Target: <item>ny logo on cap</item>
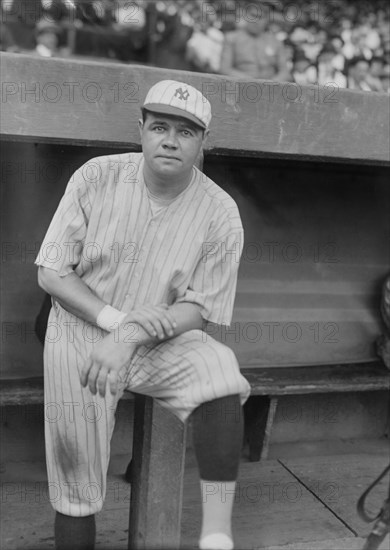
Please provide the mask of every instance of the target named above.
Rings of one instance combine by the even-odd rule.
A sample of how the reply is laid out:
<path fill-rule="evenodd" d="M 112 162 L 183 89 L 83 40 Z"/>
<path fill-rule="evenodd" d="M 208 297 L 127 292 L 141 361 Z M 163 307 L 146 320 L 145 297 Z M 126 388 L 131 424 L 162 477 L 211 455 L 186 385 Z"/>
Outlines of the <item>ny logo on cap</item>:
<path fill-rule="evenodd" d="M 190 94 L 189 94 L 188 90 L 184 90 L 181 88 L 177 88 L 175 91 L 174 97 L 178 97 L 181 100 L 186 100 L 188 99 Z"/>

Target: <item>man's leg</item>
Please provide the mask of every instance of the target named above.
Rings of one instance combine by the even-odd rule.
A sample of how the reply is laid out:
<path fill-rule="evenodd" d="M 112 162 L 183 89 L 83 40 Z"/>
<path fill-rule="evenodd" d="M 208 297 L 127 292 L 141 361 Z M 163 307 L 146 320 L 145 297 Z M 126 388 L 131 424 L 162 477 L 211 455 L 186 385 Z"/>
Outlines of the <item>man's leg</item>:
<path fill-rule="evenodd" d="M 55 546 L 56 550 L 93 550 L 95 546 L 96 527 L 95 522 L 95 515 L 92 515 L 84 517 L 75 517 L 67 516 L 57 512 L 55 519 Z"/>
<path fill-rule="evenodd" d="M 250 395 L 250 384 L 241 374 L 237 360 L 232 350 L 199 330 L 192 330 L 152 347 L 140 346 L 132 360 L 132 365 L 127 374 L 125 385 L 131 391 L 151 396 L 156 399 L 184 422 L 194 413 L 194 429 L 195 445 L 199 463 L 203 498 L 204 519 L 202 530 L 201 548 L 232 548 L 230 520 L 241 448 L 243 441 L 243 415 L 241 406 Z M 210 537 L 215 538 L 219 539 L 214 543 L 210 543 Z M 211 492 L 215 492 L 215 498 L 211 498 Z M 209 486 L 215 482 L 214 488 Z M 221 471 L 225 472 L 221 478 Z"/>
<path fill-rule="evenodd" d="M 56 512 L 55 525 L 55 544 L 57 550 L 73 549 L 90 550 L 94 547 L 95 531 L 95 514 L 102 509 L 106 492 L 108 463 L 110 455 L 110 442 L 115 422 L 115 412 L 118 400 L 123 392 L 122 386 L 117 397 L 108 392 L 105 398 L 92 394 L 88 388 L 82 388 L 80 380 L 80 371 L 88 354 L 93 350 L 93 342 L 83 337 L 83 324 L 60 308 L 57 314 L 53 308 L 50 314 L 48 326 L 49 335 L 45 344 L 44 354 L 45 394 L 45 433 L 46 461 L 49 485 L 49 498 Z M 75 327 L 73 343 L 68 336 L 67 324 Z M 61 339 L 55 338 L 50 333 L 50 326 L 55 328 Z"/>
<path fill-rule="evenodd" d="M 232 395 L 201 404 L 192 414 L 194 448 L 199 468 L 202 500 L 202 526 L 200 540 L 200 549 L 233 549 L 231 525 L 232 511 L 240 458 L 243 441 L 244 424 L 243 419 L 243 412 L 239 395 Z"/>

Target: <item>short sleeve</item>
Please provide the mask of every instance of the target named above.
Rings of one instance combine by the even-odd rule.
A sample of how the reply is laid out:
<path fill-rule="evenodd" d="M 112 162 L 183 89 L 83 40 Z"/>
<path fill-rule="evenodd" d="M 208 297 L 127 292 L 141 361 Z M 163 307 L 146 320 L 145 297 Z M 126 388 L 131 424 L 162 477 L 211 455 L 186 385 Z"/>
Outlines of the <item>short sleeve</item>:
<path fill-rule="evenodd" d="M 95 192 L 95 186 L 88 178 L 88 162 L 74 173 L 68 183 L 65 193 L 62 198 L 47 231 L 35 262 L 36 265 L 50 268 L 58 272 L 59 276 L 65 276 L 73 271 L 80 261 L 87 230 L 93 196 Z"/>
<path fill-rule="evenodd" d="M 175 303 L 188 302 L 195 303 L 201 306 L 201 315 L 206 320 L 218 324 L 230 325 L 232 317 L 235 298 L 239 265 L 243 247 L 244 234 L 238 212 L 232 224 L 232 220 L 227 220 L 210 238 L 208 242 L 203 243 L 202 255 L 197 265 L 185 294 L 177 299 Z"/>

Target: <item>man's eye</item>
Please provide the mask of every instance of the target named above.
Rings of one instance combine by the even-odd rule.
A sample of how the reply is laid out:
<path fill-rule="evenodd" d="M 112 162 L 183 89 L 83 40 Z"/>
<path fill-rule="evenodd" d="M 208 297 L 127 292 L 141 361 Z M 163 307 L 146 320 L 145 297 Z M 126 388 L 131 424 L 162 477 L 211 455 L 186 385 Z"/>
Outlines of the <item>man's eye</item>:
<path fill-rule="evenodd" d="M 188 130 L 183 130 L 182 133 L 184 135 L 187 137 L 190 136 L 192 136 L 192 133 Z"/>
<path fill-rule="evenodd" d="M 158 131 L 162 131 L 165 129 L 161 126 L 156 126 L 155 125 L 154 130 Z"/>

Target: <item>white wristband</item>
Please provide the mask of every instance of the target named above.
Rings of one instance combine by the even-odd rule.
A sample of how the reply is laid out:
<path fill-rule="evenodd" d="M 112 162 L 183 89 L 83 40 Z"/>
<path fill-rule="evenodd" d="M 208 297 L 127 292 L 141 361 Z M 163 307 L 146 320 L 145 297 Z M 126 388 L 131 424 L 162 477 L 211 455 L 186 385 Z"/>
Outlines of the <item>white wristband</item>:
<path fill-rule="evenodd" d="M 116 309 L 109 305 L 106 305 L 100 312 L 97 318 L 96 323 L 99 327 L 109 332 L 111 332 L 118 328 L 121 323 L 126 318 L 127 314 Z"/>

